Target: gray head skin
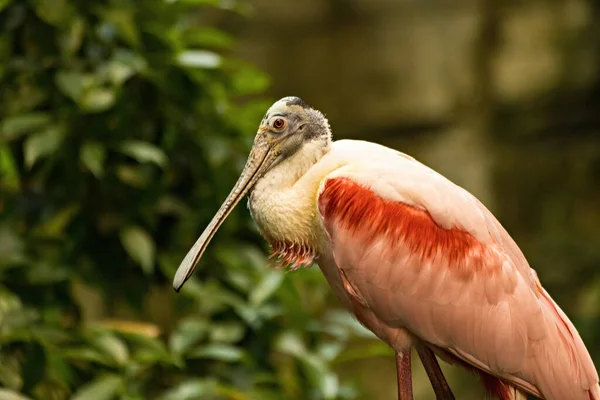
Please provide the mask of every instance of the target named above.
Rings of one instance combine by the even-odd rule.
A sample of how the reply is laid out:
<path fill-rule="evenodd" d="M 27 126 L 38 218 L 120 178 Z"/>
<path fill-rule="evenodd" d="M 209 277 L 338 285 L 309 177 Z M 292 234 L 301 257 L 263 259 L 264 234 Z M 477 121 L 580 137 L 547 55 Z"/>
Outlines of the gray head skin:
<path fill-rule="evenodd" d="M 301 98 L 291 96 L 280 99 L 271 106 L 261 121 L 254 143 L 253 152 L 259 146 L 270 146 L 275 160 L 270 166 L 263 171 L 263 175 L 274 166 L 292 155 L 302 148 L 303 144 L 313 141 L 322 141 L 325 146 L 331 141 L 331 132 L 328 121 L 321 112 L 310 107 Z"/>
<path fill-rule="evenodd" d="M 252 148 L 245 166 L 236 184 L 214 217 L 183 260 L 176 273 L 173 282 L 174 289 L 178 292 L 192 274 L 205 249 L 219 227 L 234 207 L 247 193 L 253 189 L 259 179 L 274 167 L 301 150 L 304 144 L 320 140 L 325 148 L 331 143 L 331 132 L 328 121 L 321 112 L 310 107 L 301 98 L 291 96 L 280 99 L 271 106 L 260 123 Z"/>

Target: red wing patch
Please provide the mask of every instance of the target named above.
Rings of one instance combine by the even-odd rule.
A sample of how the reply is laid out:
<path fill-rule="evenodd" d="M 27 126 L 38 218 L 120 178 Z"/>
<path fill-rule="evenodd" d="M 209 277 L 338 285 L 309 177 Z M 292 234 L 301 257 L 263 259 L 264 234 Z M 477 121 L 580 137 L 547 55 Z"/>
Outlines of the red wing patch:
<path fill-rule="evenodd" d="M 484 259 L 488 250 L 484 245 L 467 232 L 458 228 L 446 229 L 437 224 L 427 211 L 401 202 L 385 200 L 370 189 L 358 184 L 347 178 L 328 179 L 319 198 L 319 208 L 325 220 L 336 221 L 346 229 L 356 233 L 369 242 L 384 236 L 395 246 L 406 246 L 415 255 L 424 260 L 440 256 L 445 258 L 453 272 L 461 279 L 468 280 L 479 270 L 486 268 L 488 273 L 495 273 L 488 269 L 497 267 L 485 266 Z"/>

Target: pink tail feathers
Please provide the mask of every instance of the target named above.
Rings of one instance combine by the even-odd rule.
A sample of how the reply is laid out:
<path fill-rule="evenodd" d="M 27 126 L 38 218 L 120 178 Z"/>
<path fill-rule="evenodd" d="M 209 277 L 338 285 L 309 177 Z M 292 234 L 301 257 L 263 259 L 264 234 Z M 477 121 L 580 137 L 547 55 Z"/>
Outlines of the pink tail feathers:
<path fill-rule="evenodd" d="M 547 307 L 548 315 L 556 324 L 559 342 L 554 341 L 558 348 L 548 350 L 558 353 L 566 354 L 561 361 L 566 361 L 565 365 L 560 366 L 567 369 L 562 371 L 563 379 L 565 374 L 573 375 L 580 387 L 586 390 L 588 395 L 588 400 L 600 400 L 600 392 L 599 377 L 597 371 L 581 337 L 576 329 L 565 314 L 549 295 L 542 286 L 538 284 L 538 290 L 544 305 Z M 551 393 L 557 393 L 553 390 L 550 390 Z M 559 379 L 553 383 L 558 384 Z M 563 392 L 559 387 L 558 392 Z M 541 379 L 547 383 L 547 379 Z"/>

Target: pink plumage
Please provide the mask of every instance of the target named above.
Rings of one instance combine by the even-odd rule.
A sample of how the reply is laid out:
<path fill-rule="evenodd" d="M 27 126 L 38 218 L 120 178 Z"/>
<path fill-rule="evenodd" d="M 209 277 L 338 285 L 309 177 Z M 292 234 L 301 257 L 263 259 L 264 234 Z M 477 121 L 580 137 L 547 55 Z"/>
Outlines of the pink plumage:
<path fill-rule="evenodd" d="M 435 356 L 464 367 L 479 375 L 488 394 L 501 400 L 524 399 L 524 392 L 549 400 L 600 400 L 597 372 L 581 338 L 572 323 L 544 289 L 519 248 L 499 222 L 473 195 L 409 156 L 377 144 L 351 140 L 332 141 L 329 124 L 323 115 L 296 97 L 287 97 L 278 101 L 268 110 L 259 127 L 253 148 L 241 176 L 215 216 L 183 260 L 174 278 L 174 289 L 179 290 L 192 273 L 204 250 L 222 222 L 244 195 L 249 193 L 249 209 L 263 236 L 268 240 L 279 263 L 295 269 L 316 262 L 341 303 L 365 326 L 395 350 L 399 400 L 412 400 L 411 347 L 416 349 L 438 399 L 455 399 Z"/>
<path fill-rule="evenodd" d="M 507 384 L 548 400 L 572 399 L 579 400 L 600 399 L 597 373 L 576 329 L 545 291 L 522 257 L 510 257 L 516 250 L 505 248 L 502 242 L 510 240 L 497 221 L 486 211 L 484 221 L 500 236 L 484 243 L 459 226 L 443 229 L 421 204 L 410 205 L 396 201 L 385 200 L 372 189 L 363 186 L 346 177 L 327 180 L 319 197 L 319 209 L 331 241 L 331 250 L 335 265 L 345 283 L 346 293 L 362 305 L 376 322 L 386 327 L 383 339 L 396 349 L 406 344 L 394 342 L 395 331 L 401 331 L 451 355 L 482 372 L 487 390 L 501 399 L 510 398 Z M 381 327 L 375 327 L 374 331 L 382 331 Z"/>

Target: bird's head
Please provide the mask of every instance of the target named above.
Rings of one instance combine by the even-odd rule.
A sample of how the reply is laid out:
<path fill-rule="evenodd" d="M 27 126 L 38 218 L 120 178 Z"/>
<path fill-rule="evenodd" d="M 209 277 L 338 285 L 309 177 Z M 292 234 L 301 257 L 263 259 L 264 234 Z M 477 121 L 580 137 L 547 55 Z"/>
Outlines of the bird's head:
<path fill-rule="evenodd" d="M 331 142 L 331 133 L 328 121 L 321 112 L 310 107 L 301 99 L 297 97 L 285 97 L 274 103 L 269 109 L 261 121 L 248 162 L 255 158 L 264 158 L 264 165 L 258 173 L 261 176 L 276 165 L 298 152 L 304 144 L 317 141 L 325 146 Z"/>
<path fill-rule="evenodd" d="M 178 291 L 192 274 L 203 252 L 219 227 L 235 206 L 256 184 L 259 179 L 272 169 L 301 150 L 305 144 L 316 142 L 324 148 L 331 143 L 331 131 L 327 120 L 322 113 L 309 106 L 301 99 L 297 97 L 284 97 L 273 104 L 262 119 L 246 164 L 236 184 L 214 217 L 181 263 L 175 275 L 173 283 L 174 289 Z"/>

